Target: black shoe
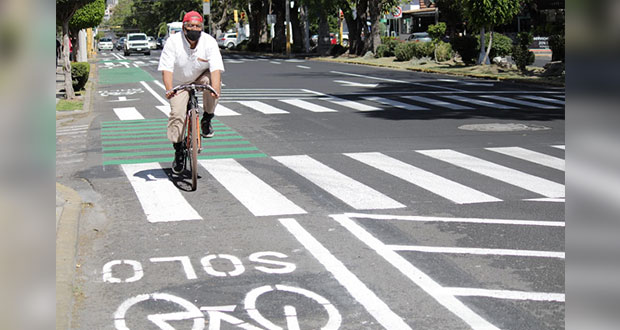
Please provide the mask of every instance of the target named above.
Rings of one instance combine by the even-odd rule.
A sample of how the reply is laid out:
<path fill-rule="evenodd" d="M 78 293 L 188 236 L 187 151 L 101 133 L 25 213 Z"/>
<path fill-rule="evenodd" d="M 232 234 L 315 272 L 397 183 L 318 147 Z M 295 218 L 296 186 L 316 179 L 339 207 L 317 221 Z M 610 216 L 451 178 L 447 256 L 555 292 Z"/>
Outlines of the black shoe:
<path fill-rule="evenodd" d="M 185 151 L 182 142 L 178 142 L 180 143 L 174 143 L 175 151 L 175 158 L 172 164 L 172 171 L 174 174 L 178 174 L 182 173 L 185 168 Z"/>
<path fill-rule="evenodd" d="M 211 114 L 205 113 L 203 118 L 201 120 L 201 136 L 205 138 L 210 138 L 214 136 L 214 131 L 211 124 L 211 120 L 214 116 L 214 114 Z"/>

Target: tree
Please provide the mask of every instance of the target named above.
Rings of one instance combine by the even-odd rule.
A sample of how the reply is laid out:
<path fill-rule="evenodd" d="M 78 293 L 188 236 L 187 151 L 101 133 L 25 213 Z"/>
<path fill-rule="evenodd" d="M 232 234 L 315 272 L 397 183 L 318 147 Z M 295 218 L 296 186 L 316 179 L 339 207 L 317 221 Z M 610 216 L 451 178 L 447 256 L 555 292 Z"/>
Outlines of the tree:
<path fill-rule="evenodd" d="M 77 36 L 80 30 L 81 30 L 98 26 L 101 22 L 105 13 L 105 0 L 93 0 L 92 2 L 85 5 L 76 11 L 69 23 L 69 30 L 73 36 Z M 74 58 L 77 58 L 76 55 L 79 49 L 79 43 L 75 41 L 73 49 Z"/>
<path fill-rule="evenodd" d="M 63 63 L 63 70 L 65 78 L 65 98 L 70 99 L 75 98 L 75 93 L 72 86 L 71 67 L 69 59 L 69 23 L 76 11 L 94 0 L 56 0 L 56 18 L 57 24 L 62 26 L 63 40 L 63 50 L 62 55 Z"/>
<path fill-rule="evenodd" d="M 521 6 L 522 0 L 462 0 L 466 18 L 469 24 L 476 28 L 480 28 L 480 52 L 478 64 L 486 64 L 493 40 L 493 27 L 508 23 L 521 11 Z M 489 45 L 485 53 L 485 30 L 490 31 Z"/>
<path fill-rule="evenodd" d="M 368 7 L 370 15 L 371 29 L 370 34 L 370 38 L 366 38 L 365 43 L 366 43 L 365 48 L 372 49 L 373 53 L 376 52 L 376 49 L 381 42 L 380 23 L 381 15 L 387 12 L 392 12 L 393 10 L 400 2 L 399 0 L 368 0 Z"/>
<path fill-rule="evenodd" d="M 442 39 L 445 35 L 446 29 L 446 24 L 443 22 L 439 22 L 438 24 L 434 25 L 430 25 L 428 28 L 428 33 L 431 38 L 432 38 L 432 42 L 434 49 L 434 57 L 436 62 L 440 62 L 438 61 L 437 52 L 437 48 L 441 41 L 441 37 Z"/>
<path fill-rule="evenodd" d="M 436 0 L 435 3 L 439 9 L 440 13 L 440 19 L 446 23 L 450 38 L 454 38 L 456 35 L 457 28 L 462 27 L 464 19 L 463 14 L 463 9 L 462 0 Z"/>

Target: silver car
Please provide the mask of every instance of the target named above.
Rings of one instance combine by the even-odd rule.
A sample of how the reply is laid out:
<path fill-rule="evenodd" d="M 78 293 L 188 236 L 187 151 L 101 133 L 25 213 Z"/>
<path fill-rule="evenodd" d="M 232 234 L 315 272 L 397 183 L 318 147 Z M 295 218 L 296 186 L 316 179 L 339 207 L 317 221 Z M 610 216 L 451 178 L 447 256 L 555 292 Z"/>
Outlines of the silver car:
<path fill-rule="evenodd" d="M 224 48 L 230 49 L 234 47 L 238 44 L 237 37 L 236 33 L 225 33 L 218 37 L 217 42 L 219 46 L 219 47 Z"/>
<path fill-rule="evenodd" d="M 407 40 L 409 41 L 418 42 L 428 42 L 432 41 L 432 40 L 427 32 L 417 32 L 410 35 Z"/>

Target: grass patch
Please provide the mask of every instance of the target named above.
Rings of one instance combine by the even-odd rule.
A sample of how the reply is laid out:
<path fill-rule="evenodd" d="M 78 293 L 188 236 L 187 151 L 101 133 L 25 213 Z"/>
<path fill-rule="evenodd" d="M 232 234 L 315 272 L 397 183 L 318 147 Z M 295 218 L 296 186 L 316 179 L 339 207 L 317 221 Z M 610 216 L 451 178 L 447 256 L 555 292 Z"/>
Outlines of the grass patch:
<path fill-rule="evenodd" d="M 63 100 L 61 99 L 56 105 L 56 111 L 67 111 L 82 110 L 83 108 L 83 101 L 79 100 Z"/>

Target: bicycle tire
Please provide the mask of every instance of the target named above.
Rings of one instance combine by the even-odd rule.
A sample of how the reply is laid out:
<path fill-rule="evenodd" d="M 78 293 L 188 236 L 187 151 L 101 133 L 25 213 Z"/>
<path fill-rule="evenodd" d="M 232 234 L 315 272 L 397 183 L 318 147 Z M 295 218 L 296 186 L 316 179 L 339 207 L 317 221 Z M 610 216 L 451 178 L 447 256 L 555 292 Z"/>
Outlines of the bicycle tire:
<path fill-rule="evenodd" d="M 199 145 L 198 124 L 198 115 L 196 109 L 191 111 L 190 120 L 190 125 L 191 129 L 189 149 L 188 151 L 190 155 L 191 177 L 192 183 L 191 187 L 194 192 L 197 188 L 197 174 L 198 168 L 197 161 Z"/>

